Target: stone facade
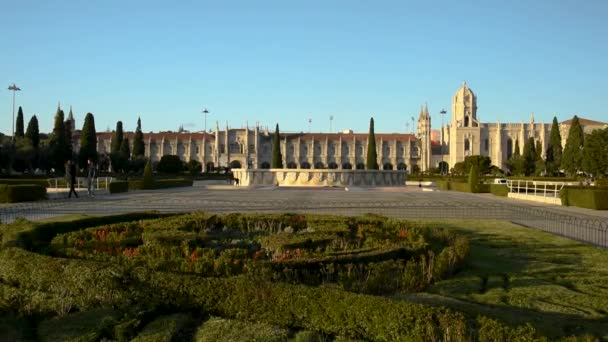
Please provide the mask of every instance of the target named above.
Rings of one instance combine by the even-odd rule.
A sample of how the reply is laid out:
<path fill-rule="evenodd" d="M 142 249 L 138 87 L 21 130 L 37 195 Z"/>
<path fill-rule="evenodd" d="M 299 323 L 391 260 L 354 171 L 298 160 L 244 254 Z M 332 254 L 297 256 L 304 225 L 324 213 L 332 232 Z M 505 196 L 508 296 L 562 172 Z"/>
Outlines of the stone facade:
<path fill-rule="evenodd" d="M 551 123 L 536 123 L 532 113 L 528 123 L 482 123 L 477 116 L 477 96 L 464 82 L 453 97 L 451 118 L 446 125 L 435 131 L 431 127 L 431 118 L 427 104 L 422 107 L 419 114 L 416 135 L 405 133 L 376 133 L 378 164 L 381 170 L 408 169 L 418 167 L 423 171 L 439 166 L 443 160 L 449 169 L 469 155 L 481 155 L 490 157 L 493 165 L 505 168 L 505 163 L 512 154 L 517 140 L 522 152 L 524 143 L 530 136 L 541 143 L 545 152 L 550 136 Z M 183 161 L 196 160 L 202 163 L 205 171 L 220 167 L 265 169 L 270 167 L 272 156 L 272 132 L 257 126 L 237 129 L 226 126 L 222 131 L 217 123 L 213 133 L 193 132 L 161 132 L 144 134 L 145 156 L 156 162 L 164 155 L 178 155 Z M 292 169 L 363 169 L 366 159 L 368 134 L 346 131 L 342 133 L 281 133 L 281 151 L 284 167 Z M 98 153 L 108 154 L 111 146 L 112 132 L 98 133 Z M 597 128 L 607 128 L 608 124 L 580 118 L 585 134 Z M 560 123 L 562 145 L 565 145 L 571 119 Z M 133 144 L 134 134 L 128 132 L 123 135 Z M 76 137 L 74 149 L 78 151 L 78 141 Z"/>

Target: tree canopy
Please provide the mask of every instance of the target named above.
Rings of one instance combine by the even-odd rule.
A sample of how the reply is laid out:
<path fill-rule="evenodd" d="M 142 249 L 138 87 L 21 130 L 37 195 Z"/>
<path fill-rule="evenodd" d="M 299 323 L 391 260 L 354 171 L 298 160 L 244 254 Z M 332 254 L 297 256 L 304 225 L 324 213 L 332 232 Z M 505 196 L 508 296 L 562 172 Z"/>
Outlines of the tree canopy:
<path fill-rule="evenodd" d="M 586 172 L 591 174 L 595 177 L 602 178 L 608 176 L 608 128 L 602 129 L 594 129 L 590 134 L 585 137 L 583 152 L 583 170 Z"/>
<path fill-rule="evenodd" d="M 24 136 L 24 116 L 23 111 L 21 106 L 19 106 L 15 126 L 16 124 L 15 131 L 15 137 L 19 138 L 23 138 Z"/>
<path fill-rule="evenodd" d="M 132 154 L 133 158 L 136 158 L 141 157 L 145 155 L 145 147 L 143 137 L 143 133 L 141 127 L 141 122 L 140 118 L 138 118 L 137 123 L 137 127 L 135 133 L 133 144 L 133 149 Z"/>
<path fill-rule="evenodd" d="M 553 120 L 550 133 L 550 138 L 546 152 L 546 167 L 547 171 L 550 175 L 554 175 L 560 170 L 562 157 L 562 151 L 561 134 L 559 128 L 558 122 L 556 117 L 554 117 Z"/>
<path fill-rule="evenodd" d="M 67 143 L 64 120 L 64 112 L 58 107 L 55 115 L 53 132 L 49 141 L 49 166 L 62 173 L 65 171 L 65 162 L 72 157 L 70 153 L 70 149 Z"/>
<path fill-rule="evenodd" d="M 37 119 L 36 115 L 33 115 L 28 123 L 27 129 L 25 135 L 25 136 L 31 143 L 34 148 L 37 149 L 39 148 L 40 139 L 38 119 Z"/>
<path fill-rule="evenodd" d="M 96 162 L 98 160 L 97 147 L 97 141 L 94 117 L 92 113 L 87 113 L 84 120 L 83 128 L 80 135 L 80 142 L 79 161 L 80 165 L 87 165 L 87 160 L 90 159 Z"/>
<path fill-rule="evenodd" d="M 582 127 L 577 116 L 575 115 L 572 120 L 568 136 L 562 157 L 562 167 L 569 175 L 573 175 L 581 170 L 583 158 L 584 136 Z"/>

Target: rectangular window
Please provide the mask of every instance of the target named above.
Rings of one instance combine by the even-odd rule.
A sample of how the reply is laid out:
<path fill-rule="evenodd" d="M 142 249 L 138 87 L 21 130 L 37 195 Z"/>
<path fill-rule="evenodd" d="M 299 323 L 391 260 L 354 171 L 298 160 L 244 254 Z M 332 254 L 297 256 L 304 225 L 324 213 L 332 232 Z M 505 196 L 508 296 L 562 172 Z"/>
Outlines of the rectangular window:
<path fill-rule="evenodd" d="M 194 153 L 199 154 L 199 148 L 197 145 L 195 149 L 197 151 Z"/>
<path fill-rule="evenodd" d="M 219 153 L 225 153 L 225 146 L 224 144 L 220 144 Z"/>
<path fill-rule="evenodd" d="M 485 139 L 485 151 L 489 151 L 489 139 Z"/>

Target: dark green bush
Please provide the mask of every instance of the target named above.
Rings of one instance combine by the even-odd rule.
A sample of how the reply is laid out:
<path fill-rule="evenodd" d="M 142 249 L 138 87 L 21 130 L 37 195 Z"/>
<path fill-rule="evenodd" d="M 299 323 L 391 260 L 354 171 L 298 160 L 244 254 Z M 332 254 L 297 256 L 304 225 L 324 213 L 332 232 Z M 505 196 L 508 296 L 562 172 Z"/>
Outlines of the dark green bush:
<path fill-rule="evenodd" d="M 180 179 L 165 179 L 155 180 L 149 188 L 146 184 L 146 180 L 142 181 L 137 180 L 128 182 L 128 190 L 140 190 L 161 189 L 177 187 L 185 187 L 193 185 L 193 180 L 186 178 L 182 178 Z"/>
<path fill-rule="evenodd" d="M 490 192 L 493 194 L 497 196 L 501 196 L 506 197 L 508 196 L 509 190 L 508 186 L 503 184 L 490 184 Z"/>
<path fill-rule="evenodd" d="M 145 326 L 144 329 L 130 342 L 170 342 L 176 339 L 179 332 L 186 326 L 192 323 L 193 318 L 187 314 L 179 313 L 166 316 L 160 316 Z"/>
<path fill-rule="evenodd" d="M 599 210 L 608 210 L 608 189 L 601 188 L 581 187 L 564 187 L 560 192 L 560 196 L 562 205 L 569 206 L 574 206 L 584 208 Z"/>
<path fill-rule="evenodd" d="M 68 315 L 64 317 L 54 318 L 41 322 L 38 327 L 39 340 L 52 342 L 59 341 L 99 341 L 101 337 L 110 333 L 120 314 L 114 311 L 106 309 L 96 309 L 86 312 L 80 312 Z"/>
<path fill-rule="evenodd" d="M 21 185 L 25 184 L 32 185 L 38 185 L 46 187 L 48 187 L 48 182 L 46 179 L 36 178 L 31 179 L 29 178 L 0 178 L 0 184 L 15 185 Z"/>
<path fill-rule="evenodd" d="M 109 185 L 109 189 L 110 193 L 118 193 L 127 192 L 129 188 L 129 182 L 125 181 L 112 181 Z"/>
<path fill-rule="evenodd" d="M 152 161 L 148 160 L 144 168 L 143 180 L 141 184 L 141 188 L 144 189 L 153 189 L 155 180 L 154 179 L 152 172 L 152 167 L 151 162 Z"/>
<path fill-rule="evenodd" d="M 161 173 L 165 173 L 174 174 L 183 172 L 185 168 L 184 162 L 176 155 L 166 155 L 161 157 L 161 159 L 156 167 L 156 171 Z"/>
<path fill-rule="evenodd" d="M 46 188 L 45 186 L 29 184 L 22 184 L 14 185 L 0 184 L 0 203 L 10 203 L 31 201 L 35 201 L 44 199 L 47 197 Z"/>

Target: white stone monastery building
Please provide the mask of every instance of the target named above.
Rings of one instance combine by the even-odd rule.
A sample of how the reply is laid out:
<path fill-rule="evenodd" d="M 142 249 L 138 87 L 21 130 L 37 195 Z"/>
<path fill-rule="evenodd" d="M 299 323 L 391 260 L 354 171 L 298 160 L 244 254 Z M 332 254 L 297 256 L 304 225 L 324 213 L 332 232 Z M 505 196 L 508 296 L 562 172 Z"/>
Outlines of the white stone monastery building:
<path fill-rule="evenodd" d="M 447 163 L 449 169 L 469 155 L 481 155 L 490 157 L 493 165 L 505 168 L 505 163 L 511 155 L 517 140 L 521 149 L 529 136 L 540 142 L 546 152 L 550 135 L 551 123 L 536 123 L 532 114 L 528 123 L 482 123 L 477 114 L 477 97 L 464 81 L 452 99 L 451 118 L 445 126 L 438 130 L 432 130 L 430 114 L 426 105 L 420 109 L 416 135 L 405 133 L 375 133 L 379 169 L 389 170 L 393 169 L 408 170 L 419 168 L 423 171 L 439 166 L 442 161 Z M 216 122 L 215 130 L 211 132 L 170 132 L 144 133 L 145 156 L 155 162 L 165 155 L 177 155 L 184 161 L 195 160 L 201 162 L 205 171 L 223 167 L 240 168 L 269 168 L 272 157 L 272 132 L 260 127 L 231 128 L 227 125 L 222 131 Z M 281 133 L 281 151 L 284 166 L 293 169 L 364 169 L 367 152 L 368 132 L 356 133 L 346 130 L 340 133 Z M 97 133 L 99 154 L 109 154 L 113 132 Z M 608 127 L 607 123 L 579 118 L 586 134 L 597 128 Z M 562 145 L 565 144 L 571 120 L 560 122 Z M 133 144 L 134 132 L 127 132 L 123 135 Z M 77 149 L 78 139 L 74 139 Z"/>

